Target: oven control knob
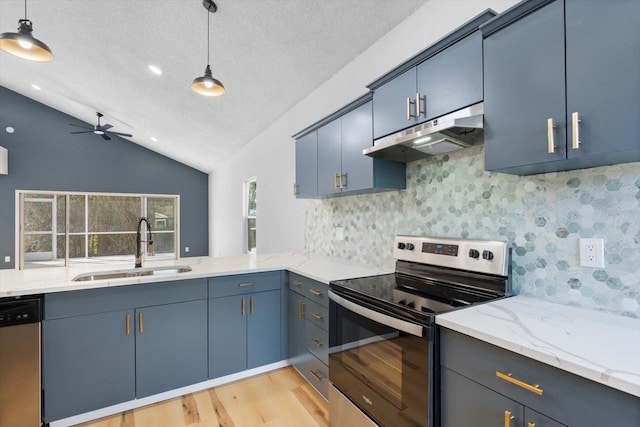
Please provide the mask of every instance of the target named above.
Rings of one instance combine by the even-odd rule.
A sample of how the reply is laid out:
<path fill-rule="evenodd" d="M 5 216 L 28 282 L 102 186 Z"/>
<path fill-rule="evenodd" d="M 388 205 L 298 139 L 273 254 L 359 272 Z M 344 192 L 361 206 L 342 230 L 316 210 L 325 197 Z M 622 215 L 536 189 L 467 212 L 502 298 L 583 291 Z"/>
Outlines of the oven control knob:
<path fill-rule="evenodd" d="M 410 243 L 407 243 L 406 246 L 407 249 L 411 251 L 415 249 L 415 248 L 414 244 Z"/>
<path fill-rule="evenodd" d="M 399 242 L 397 248 L 398 246 L 398 249 L 404 250 L 406 247 L 405 243 Z"/>
<path fill-rule="evenodd" d="M 491 251 L 485 250 L 484 250 L 482 254 L 482 258 L 486 260 L 492 260 L 494 256 L 494 255 Z"/>
<path fill-rule="evenodd" d="M 469 257 L 471 258 L 478 259 L 480 255 L 478 250 L 474 249 L 470 249 L 469 252 Z"/>

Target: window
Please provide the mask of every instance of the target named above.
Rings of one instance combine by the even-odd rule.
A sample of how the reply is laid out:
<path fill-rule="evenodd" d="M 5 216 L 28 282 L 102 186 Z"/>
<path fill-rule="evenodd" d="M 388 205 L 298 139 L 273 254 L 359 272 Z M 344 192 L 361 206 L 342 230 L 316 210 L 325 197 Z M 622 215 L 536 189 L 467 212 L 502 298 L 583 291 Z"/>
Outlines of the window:
<path fill-rule="evenodd" d="M 244 212 L 246 236 L 246 252 L 256 252 L 256 230 L 257 208 L 257 183 L 256 178 L 252 178 L 245 181 L 244 186 Z"/>
<path fill-rule="evenodd" d="M 20 268 L 29 268 L 42 266 L 69 265 L 75 262 L 116 261 L 120 262 L 130 260 L 135 253 L 136 229 L 140 217 L 147 217 L 151 224 L 155 253 L 154 258 L 177 259 L 177 243 L 178 235 L 177 222 L 179 202 L 177 196 L 143 195 L 89 194 L 48 192 L 18 192 L 20 203 L 19 228 Z M 142 240 L 147 240 L 145 225 L 141 230 L 143 234 Z"/>

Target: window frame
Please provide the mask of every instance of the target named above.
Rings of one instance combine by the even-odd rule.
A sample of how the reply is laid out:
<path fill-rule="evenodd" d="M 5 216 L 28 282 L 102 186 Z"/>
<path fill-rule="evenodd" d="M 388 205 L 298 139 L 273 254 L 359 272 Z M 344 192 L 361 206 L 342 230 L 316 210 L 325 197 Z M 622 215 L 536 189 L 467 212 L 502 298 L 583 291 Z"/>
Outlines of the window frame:
<path fill-rule="evenodd" d="M 257 214 L 258 210 L 257 197 L 257 175 L 243 180 L 243 205 L 242 209 L 243 225 L 244 232 L 243 233 L 243 249 L 244 253 L 256 253 L 257 249 Z M 249 214 L 249 200 L 250 188 L 252 183 L 255 183 L 256 189 L 256 208 L 254 216 Z M 254 223 L 253 231 L 255 235 L 254 239 L 255 245 L 251 249 L 250 246 L 251 236 L 250 223 L 252 219 Z"/>
<path fill-rule="evenodd" d="M 108 261 L 109 255 L 94 257 L 88 256 L 89 235 L 98 235 L 133 234 L 137 231 L 114 231 L 98 232 L 89 230 L 89 196 L 140 198 L 140 212 L 139 217 L 146 217 L 148 213 L 148 199 L 166 198 L 174 200 L 174 225 L 173 230 L 155 230 L 152 224 L 152 235 L 174 233 L 174 248 L 173 255 L 159 258 L 157 259 L 172 259 L 176 260 L 180 258 L 180 194 L 132 193 L 62 191 L 42 190 L 15 190 L 15 243 L 16 269 L 23 270 L 25 262 L 23 225 L 24 219 L 24 208 L 23 204 L 26 195 L 52 195 L 52 204 L 55 209 L 58 196 L 64 196 L 65 206 L 65 225 L 62 233 L 58 230 L 55 234 L 57 223 L 52 226 L 53 245 L 56 246 L 56 239 L 60 236 L 65 236 L 65 254 L 64 263 L 57 265 L 52 264 L 51 267 L 63 266 L 67 268 L 70 264 L 69 249 L 69 237 L 79 235 L 84 236 L 84 257 L 72 257 L 71 260 L 80 260 L 84 263 L 89 264 L 95 259 L 94 263 L 103 264 Z M 84 232 L 69 232 L 69 202 L 70 196 L 84 196 Z M 146 240 L 146 227 L 142 227 L 142 240 Z M 122 263 L 122 255 L 116 257 L 113 262 Z M 144 253 L 147 257 L 147 248 L 144 244 Z M 54 208 L 53 220 L 56 221 L 56 213 Z M 131 256 L 134 256 L 135 248 L 132 248 Z M 155 225 L 154 220 L 150 221 Z"/>

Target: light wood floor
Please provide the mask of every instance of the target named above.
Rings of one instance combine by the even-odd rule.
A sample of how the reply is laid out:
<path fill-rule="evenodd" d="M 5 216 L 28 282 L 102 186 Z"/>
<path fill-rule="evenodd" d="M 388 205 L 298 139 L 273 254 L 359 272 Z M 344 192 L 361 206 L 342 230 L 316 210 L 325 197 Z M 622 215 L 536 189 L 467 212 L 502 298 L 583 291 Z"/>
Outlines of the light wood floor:
<path fill-rule="evenodd" d="M 129 411 L 77 426 L 86 427 L 184 427 L 188 426 L 221 427 L 255 427 L 259 426 L 278 427 L 328 427 L 328 403 L 291 366 L 232 383 Z"/>

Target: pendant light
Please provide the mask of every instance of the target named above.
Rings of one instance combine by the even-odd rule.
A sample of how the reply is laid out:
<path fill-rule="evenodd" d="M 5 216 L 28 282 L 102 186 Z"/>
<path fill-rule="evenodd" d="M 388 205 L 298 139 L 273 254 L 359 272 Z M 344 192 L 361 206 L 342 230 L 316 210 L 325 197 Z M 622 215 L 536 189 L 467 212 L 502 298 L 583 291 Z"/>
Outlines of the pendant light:
<path fill-rule="evenodd" d="M 206 96 L 220 96 L 225 93 L 225 89 L 222 83 L 213 77 L 210 66 L 209 55 L 210 51 L 209 44 L 209 30 L 210 14 L 217 12 L 217 7 L 213 0 L 203 0 L 203 5 L 208 13 L 207 36 L 207 64 L 204 75 L 193 80 L 191 87 L 194 92 Z"/>
<path fill-rule="evenodd" d="M 42 62 L 50 61 L 54 58 L 50 49 L 46 44 L 32 36 L 33 27 L 31 21 L 27 19 L 27 0 L 25 0 L 25 19 L 19 19 L 18 32 L 7 32 L 0 34 L 0 50 L 25 59 Z"/>

